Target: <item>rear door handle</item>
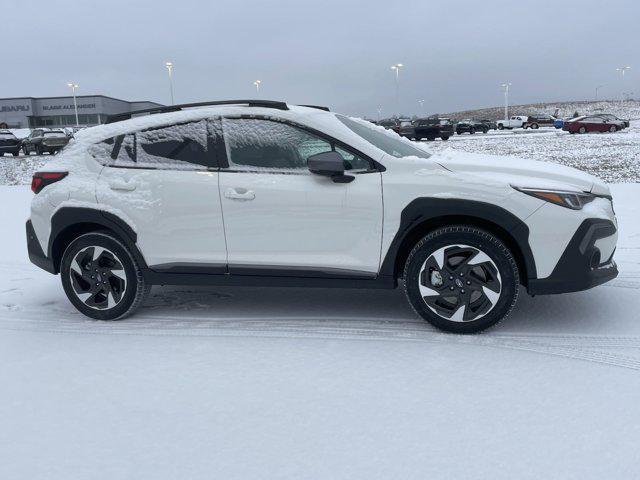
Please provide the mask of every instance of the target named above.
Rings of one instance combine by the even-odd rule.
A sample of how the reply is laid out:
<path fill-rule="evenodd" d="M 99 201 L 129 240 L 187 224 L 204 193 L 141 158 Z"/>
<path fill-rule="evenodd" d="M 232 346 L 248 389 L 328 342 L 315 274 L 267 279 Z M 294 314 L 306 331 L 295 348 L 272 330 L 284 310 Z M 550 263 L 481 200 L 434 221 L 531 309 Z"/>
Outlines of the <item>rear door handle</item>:
<path fill-rule="evenodd" d="M 131 181 L 128 182 L 123 180 L 110 180 L 109 185 L 110 189 L 120 191 L 133 191 L 137 188 L 135 182 Z"/>
<path fill-rule="evenodd" d="M 227 188 L 225 191 L 224 196 L 229 199 L 242 200 L 246 201 L 255 199 L 255 193 L 251 190 L 240 188 Z"/>

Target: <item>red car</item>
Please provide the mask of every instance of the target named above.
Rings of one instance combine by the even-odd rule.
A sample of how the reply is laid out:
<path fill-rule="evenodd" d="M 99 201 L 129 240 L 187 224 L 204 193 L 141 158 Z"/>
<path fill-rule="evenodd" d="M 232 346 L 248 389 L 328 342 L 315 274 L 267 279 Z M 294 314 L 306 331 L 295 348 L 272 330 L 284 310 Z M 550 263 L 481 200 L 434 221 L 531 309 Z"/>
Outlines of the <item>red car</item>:
<path fill-rule="evenodd" d="M 623 127 L 620 122 L 612 121 L 606 118 L 594 115 L 590 116 L 584 116 L 565 121 L 562 129 L 571 133 L 572 134 L 577 133 L 600 132 L 615 132 L 622 129 Z"/>

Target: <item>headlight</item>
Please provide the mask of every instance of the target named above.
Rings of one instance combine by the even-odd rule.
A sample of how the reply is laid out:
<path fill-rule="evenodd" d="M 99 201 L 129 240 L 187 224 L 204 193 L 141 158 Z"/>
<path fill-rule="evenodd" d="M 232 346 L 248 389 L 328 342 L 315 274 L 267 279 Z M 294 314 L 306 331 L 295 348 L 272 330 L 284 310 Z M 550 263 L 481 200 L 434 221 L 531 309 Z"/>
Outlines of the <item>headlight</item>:
<path fill-rule="evenodd" d="M 589 192 L 575 192 L 551 190 L 543 190 L 519 187 L 514 187 L 515 189 L 523 193 L 561 206 L 575 210 L 579 210 L 583 208 L 583 206 L 592 201 L 597 197 Z"/>

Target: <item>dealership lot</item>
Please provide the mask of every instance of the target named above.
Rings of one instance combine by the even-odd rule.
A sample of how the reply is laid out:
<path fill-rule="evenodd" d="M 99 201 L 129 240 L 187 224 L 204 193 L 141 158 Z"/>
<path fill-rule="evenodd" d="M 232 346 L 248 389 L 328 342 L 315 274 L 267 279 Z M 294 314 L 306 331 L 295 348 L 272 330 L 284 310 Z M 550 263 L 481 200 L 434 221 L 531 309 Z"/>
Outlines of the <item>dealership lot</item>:
<path fill-rule="evenodd" d="M 450 148 L 556 162 L 574 166 L 610 180 L 621 235 L 616 256 L 621 275 L 608 284 L 589 291 L 552 297 L 528 297 L 523 291 L 514 313 L 497 328 L 478 336 L 460 337 L 437 332 L 408 309 L 401 290 L 389 291 L 257 288 L 156 287 L 137 316 L 122 322 L 94 322 L 78 314 L 65 298 L 59 280 L 28 262 L 23 228 L 32 195 L 27 186 L 33 172 L 56 156 L 3 157 L 0 161 L 0 222 L 6 229 L 0 261 L 0 380 L 6 393 L 0 416 L 0 442 L 6 459 L 0 466 L 0 477 L 114 478 L 125 468 L 141 477 L 207 476 L 213 471 L 226 478 L 258 477 L 264 471 L 287 472 L 296 477 L 350 478 L 334 474 L 346 463 L 360 478 L 393 478 L 399 471 L 427 473 L 430 478 L 466 478 L 470 461 L 478 477 L 512 478 L 511 472 L 494 469 L 507 457 L 515 471 L 527 471 L 531 478 L 544 478 L 550 469 L 559 477 L 622 478 L 635 467 L 635 444 L 625 439 L 640 437 L 640 417 L 635 404 L 640 382 L 640 324 L 636 319 L 640 303 L 640 217 L 640 124 L 635 120 L 628 130 L 614 134 L 572 135 L 550 129 L 453 136 L 449 141 L 420 142 L 420 146 L 435 153 Z M 23 462 L 37 449 L 40 462 Z M 370 451 L 385 452 L 372 458 Z"/>
<path fill-rule="evenodd" d="M 632 120 L 630 128 L 620 132 L 596 134 L 573 135 L 553 128 L 542 128 L 538 130 L 510 130 L 500 131 L 494 130 L 486 134 L 481 133 L 456 135 L 446 142 L 439 140 L 431 142 L 423 140 L 418 144 L 428 151 L 436 152 L 451 148 L 472 152 L 511 156 L 558 163 L 580 169 L 612 183 L 627 182 L 640 182 L 640 120 Z M 30 155 L 26 156 L 16 157 L 5 156 L 0 158 L 0 185 L 29 184 L 33 171 L 55 157 Z"/>

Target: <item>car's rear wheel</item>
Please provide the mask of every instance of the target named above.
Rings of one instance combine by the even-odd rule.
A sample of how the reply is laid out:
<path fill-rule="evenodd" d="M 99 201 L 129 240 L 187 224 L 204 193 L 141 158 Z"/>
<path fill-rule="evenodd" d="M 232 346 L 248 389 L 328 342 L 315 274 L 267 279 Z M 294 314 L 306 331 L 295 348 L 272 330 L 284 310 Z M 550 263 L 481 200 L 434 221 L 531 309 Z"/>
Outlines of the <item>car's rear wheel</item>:
<path fill-rule="evenodd" d="M 451 136 L 446 135 L 442 135 L 444 136 L 441 136 L 441 140 L 446 141 L 448 141 L 450 137 Z"/>
<path fill-rule="evenodd" d="M 587 132 L 587 131 L 586 127 L 582 126 L 578 129 L 578 133 L 583 134 Z"/>
<path fill-rule="evenodd" d="M 539 127 L 540 126 L 536 123 L 534 123 L 531 125 L 531 129 L 537 130 Z"/>
<path fill-rule="evenodd" d="M 64 290 L 72 304 L 84 315 L 99 320 L 118 320 L 130 315 L 139 307 L 150 290 L 150 286 L 145 282 L 139 266 L 129 249 L 118 239 L 108 232 L 94 232 L 79 236 L 66 248 L 61 261 L 61 278 Z"/>
<path fill-rule="evenodd" d="M 502 241 L 487 231 L 468 225 L 460 225 L 436 229 L 417 243 L 409 255 L 404 268 L 404 288 L 410 303 L 418 314 L 437 328 L 453 333 L 475 333 L 495 325 L 509 314 L 517 300 L 519 277 L 518 267 L 512 254 Z"/>
<path fill-rule="evenodd" d="M 426 139 L 427 137 L 427 141 L 435 141 L 435 138 L 437 137 L 433 136 L 427 136 Z"/>
<path fill-rule="evenodd" d="M 483 134 L 487 134 L 488 132 L 488 128 L 483 128 L 482 131 Z"/>
<path fill-rule="evenodd" d="M 613 133 L 617 132 L 618 129 L 617 128 L 615 125 L 612 125 L 609 129 L 610 132 Z"/>

